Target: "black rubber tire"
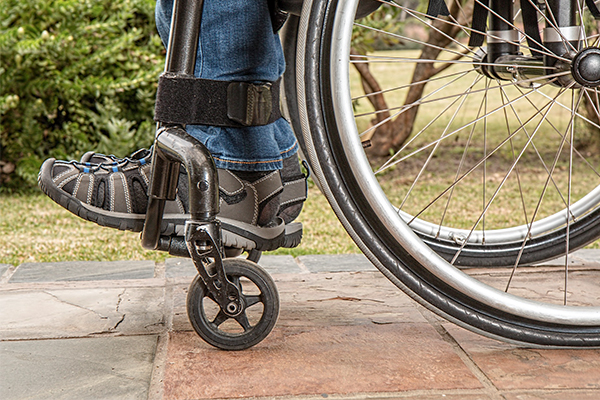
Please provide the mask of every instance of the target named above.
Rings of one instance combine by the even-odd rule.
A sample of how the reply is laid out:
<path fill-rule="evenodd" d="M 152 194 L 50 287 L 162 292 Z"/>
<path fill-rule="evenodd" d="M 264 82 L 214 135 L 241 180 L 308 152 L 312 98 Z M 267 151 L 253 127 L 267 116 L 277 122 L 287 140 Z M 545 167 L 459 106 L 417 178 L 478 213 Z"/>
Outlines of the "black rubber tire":
<path fill-rule="evenodd" d="M 287 113 L 287 117 L 291 125 L 299 145 L 302 158 L 306 160 L 306 144 L 305 144 L 300 123 L 300 116 L 298 106 L 296 81 L 296 58 L 298 37 L 297 36 L 300 18 L 295 15 L 289 15 L 280 35 L 282 43 L 286 65 L 286 68 L 283 77 L 284 96 L 285 106 Z"/>
<path fill-rule="evenodd" d="M 198 274 L 189 287 L 187 298 L 187 311 L 189 319 L 194 329 L 202 339 L 211 345 L 224 350 L 244 350 L 257 344 L 267 337 L 275 325 L 279 314 L 279 297 L 275 284 L 269 274 L 256 264 L 246 260 L 237 258 L 223 259 L 224 270 L 230 280 L 243 277 L 249 279 L 260 291 L 260 301 L 263 305 L 262 313 L 257 323 L 240 333 L 232 333 L 221 330 L 218 326 L 208 319 L 204 309 L 204 300 L 211 298 L 202 280 Z M 246 316 L 246 308 L 241 314 Z M 207 269 L 211 270 L 211 264 Z"/>
<path fill-rule="evenodd" d="M 422 265 L 424 260 L 417 259 L 397 241 L 381 219 L 371 208 L 367 196 L 359 189 L 358 178 L 352 174 L 349 161 L 345 156 L 335 120 L 335 111 L 332 106 L 331 85 L 329 73 L 332 61 L 329 56 L 335 8 L 347 6 L 343 0 L 314 0 L 307 25 L 304 53 L 304 73 L 306 119 L 310 133 L 311 144 L 310 149 L 314 161 L 319 163 L 321 184 L 325 185 L 328 198 L 339 218 L 352 237 L 367 256 L 387 277 L 410 296 L 443 317 L 477 333 L 513 342 L 550 346 L 581 347 L 600 347 L 600 325 L 588 326 L 578 326 L 566 322 L 559 324 L 543 322 L 508 313 L 474 300 L 468 291 L 460 292 L 436 277 Z"/>

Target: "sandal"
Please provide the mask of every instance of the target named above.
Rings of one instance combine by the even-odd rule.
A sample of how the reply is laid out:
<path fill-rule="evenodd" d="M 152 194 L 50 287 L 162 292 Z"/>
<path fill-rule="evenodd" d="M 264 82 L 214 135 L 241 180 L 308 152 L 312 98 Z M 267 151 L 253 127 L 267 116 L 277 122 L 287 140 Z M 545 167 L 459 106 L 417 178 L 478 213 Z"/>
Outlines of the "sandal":
<path fill-rule="evenodd" d="M 151 170 L 151 150 L 141 150 L 124 159 L 106 156 L 105 163 L 95 164 L 90 161 L 98 161 L 98 154 L 88 158 L 86 162 L 46 160 L 40 170 L 38 181 L 42 190 L 57 203 L 82 218 L 104 226 L 137 232 L 143 229 L 148 199 L 147 192 Z M 241 179 L 231 171 L 219 169 L 221 208 L 219 215 L 222 225 L 224 246 L 250 250 L 268 251 L 281 247 L 294 247 L 299 244 L 302 234 L 302 227 L 300 223 L 286 224 L 277 214 L 284 187 L 278 172 L 262 173 L 253 180 Z M 176 199 L 166 203 L 161 230 L 161 235 L 182 237 L 186 220 L 190 218 L 187 207 L 187 175 L 181 171 Z"/>
<path fill-rule="evenodd" d="M 277 215 L 283 219 L 286 225 L 291 223 L 299 216 L 304 202 L 307 198 L 307 183 L 308 175 L 303 174 L 296 157 L 291 156 L 283 160 L 283 167 L 280 171 L 281 178 L 283 185 L 283 191 L 281 195 L 280 206 L 279 211 Z M 134 160 L 138 160 L 148 158 L 152 153 L 152 148 L 148 149 L 139 149 L 126 158 L 119 158 L 113 155 L 106 155 L 90 151 L 85 153 L 81 158 L 80 163 L 85 164 L 91 167 L 101 164 L 117 165 L 127 159 Z"/>

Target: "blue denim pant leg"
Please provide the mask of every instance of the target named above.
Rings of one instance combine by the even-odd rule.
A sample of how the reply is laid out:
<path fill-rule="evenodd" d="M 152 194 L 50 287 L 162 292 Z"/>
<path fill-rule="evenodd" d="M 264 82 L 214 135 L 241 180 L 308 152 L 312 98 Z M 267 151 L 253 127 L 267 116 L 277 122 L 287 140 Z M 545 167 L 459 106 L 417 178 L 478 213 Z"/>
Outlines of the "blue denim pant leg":
<path fill-rule="evenodd" d="M 267 0 L 205 0 L 194 76 L 208 79 L 232 81 L 247 81 L 256 82 L 277 80 L 284 72 L 285 62 L 279 38 L 272 30 Z M 212 154 L 218 168 L 249 171 L 268 171 L 282 168 L 282 160 L 297 153 L 298 145 L 290 125 L 283 117 L 273 123 L 265 126 L 238 128 L 228 128 L 198 125 L 188 125 L 186 129 L 188 133 L 203 142 Z M 158 0 L 156 8 L 156 21 L 159 34 L 164 44 L 168 43 L 173 0 Z"/>

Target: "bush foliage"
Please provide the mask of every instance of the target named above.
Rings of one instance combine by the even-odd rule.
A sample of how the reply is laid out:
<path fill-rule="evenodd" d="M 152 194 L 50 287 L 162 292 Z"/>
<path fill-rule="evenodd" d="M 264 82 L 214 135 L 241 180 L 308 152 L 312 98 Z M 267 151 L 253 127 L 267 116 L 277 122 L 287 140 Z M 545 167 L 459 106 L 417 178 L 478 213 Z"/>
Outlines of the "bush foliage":
<path fill-rule="evenodd" d="M 154 0 L 3 0 L 0 9 L 0 155 L 5 172 L 17 167 L 10 176 L 4 175 L 4 185 L 11 187 L 34 185 L 40 165 L 45 158 L 74 159 L 91 149 L 110 154 L 125 155 L 140 146 L 151 144 L 154 132 L 153 114 L 157 79 L 164 66 L 164 50 L 154 26 Z"/>

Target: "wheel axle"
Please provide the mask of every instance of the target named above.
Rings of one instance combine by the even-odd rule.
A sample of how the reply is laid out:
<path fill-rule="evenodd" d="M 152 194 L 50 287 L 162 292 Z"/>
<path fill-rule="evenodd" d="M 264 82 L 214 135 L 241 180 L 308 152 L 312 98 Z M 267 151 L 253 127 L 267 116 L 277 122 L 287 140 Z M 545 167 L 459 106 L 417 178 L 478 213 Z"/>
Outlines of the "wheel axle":
<path fill-rule="evenodd" d="M 478 59 L 475 63 L 479 72 L 493 79 L 499 79 L 513 82 L 521 87 L 533 88 L 549 81 L 558 86 L 576 89 L 584 87 L 593 88 L 600 86 L 600 48 L 594 47 L 588 47 L 575 54 L 571 53 L 562 56 L 570 60 L 559 60 L 552 66 L 546 66 L 543 59 L 519 55 L 507 55 L 499 57 L 491 64 L 484 49 L 478 55 Z"/>
<path fill-rule="evenodd" d="M 595 47 L 589 47 L 579 52 L 573 59 L 571 65 L 572 76 L 578 83 L 585 87 L 594 88 L 600 86 L 600 49 Z"/>

